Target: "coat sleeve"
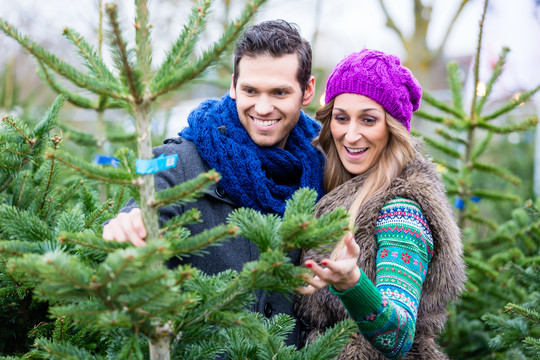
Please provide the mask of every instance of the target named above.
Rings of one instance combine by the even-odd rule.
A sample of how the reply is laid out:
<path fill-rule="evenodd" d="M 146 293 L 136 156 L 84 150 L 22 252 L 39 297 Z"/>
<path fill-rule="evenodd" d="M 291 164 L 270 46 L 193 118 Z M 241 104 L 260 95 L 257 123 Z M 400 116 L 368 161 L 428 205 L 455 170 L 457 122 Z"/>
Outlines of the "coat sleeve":
<path fill-rule="evenodd" d="M 398 359 L 404 356 L 413 344 L 418 306 L 420 299 L 422 286 L 433 251 L 433 243 L 429 227 L 417 203 L 403 198 L 396 198 L 384 205 L 379 215 L 376 234 L 378 246 L 376 265 L 376 281 L 374 285 L 363 272 L 359 282 L 356 286 L 341 293 L 331 287 L 331 291 L 338 296 L 351 316 L 356 322 L 360 331 L 367 340 L 388 359 Z"/>

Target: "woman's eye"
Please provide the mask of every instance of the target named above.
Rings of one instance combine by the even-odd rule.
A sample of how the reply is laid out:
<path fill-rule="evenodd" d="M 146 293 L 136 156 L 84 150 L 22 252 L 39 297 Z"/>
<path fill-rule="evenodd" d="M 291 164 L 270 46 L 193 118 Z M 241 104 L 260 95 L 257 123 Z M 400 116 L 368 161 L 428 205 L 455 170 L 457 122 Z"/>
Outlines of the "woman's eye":
<path fill-rule="evenodd" d="M 339 115 L 335 116 L 334 115 L 334 119 L 339 122 L 345 122 L 349 119 L 345 116 Z"/>
<path fill-rule="evenodd" d="M 366 117 L 368 118 L 364 118 L 364 122 L 366 122 L 368 124 L 372 125 L 376 123 L 377 119 L 376 118 Z"/>

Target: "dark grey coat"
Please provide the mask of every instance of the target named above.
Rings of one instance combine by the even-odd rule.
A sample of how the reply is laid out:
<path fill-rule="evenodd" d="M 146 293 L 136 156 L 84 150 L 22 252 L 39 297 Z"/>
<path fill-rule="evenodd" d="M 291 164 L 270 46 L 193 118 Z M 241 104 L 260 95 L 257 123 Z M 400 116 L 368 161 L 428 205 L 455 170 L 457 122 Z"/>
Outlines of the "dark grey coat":
<path fill-rule="evenodd" d="M 166 139 L 162 145 L 153 149 L 154 156 L 178 154 L 178 159 L 176 167 L 156 173 L 155 178 L 156 191 L 177 185 L 185 181 L 189 180 L 210 169 L 200 156 L 195 145 L 190 141 L 179 137 Z M 165 207 L 160 210 L 159 219 L 162 224 L 173 217 L 193 208 L 199 209 L 202 214 L 201 218 L 202 222 L 188 226 L 192 234 L 196 234 L 226 222 L 227 216 L 237 207 L 218 184 L 213 184 L 202 198 L 190 203 Z M 217 246 L 207 248 L 207 253 L 203 256 L 194 256 L 184 260 L 193 266 L 211 275 L 230 269 L 241 271 L 243 264 L 257 259 L 259 255 L 257 247 L 249 241 L 240 237 L 236 237 Z M 252 310 L 270 317 L 278 313 L 283 313 L 293 316 L 293 301 L 286 299 L 283 295 L 258 292 L 256 301 Z M 296 328 L 289 337 L 287 345 L 298 345 L 298 332 Z M 128 212 L 138 205 L 131 199 L 121 211 Z M 300 251 L 290 254 L 295 265 L 299 263 Z M 180 264 L 179 259 L 175 258 L 168 262 L 168 267 L 174 267 Z"/>

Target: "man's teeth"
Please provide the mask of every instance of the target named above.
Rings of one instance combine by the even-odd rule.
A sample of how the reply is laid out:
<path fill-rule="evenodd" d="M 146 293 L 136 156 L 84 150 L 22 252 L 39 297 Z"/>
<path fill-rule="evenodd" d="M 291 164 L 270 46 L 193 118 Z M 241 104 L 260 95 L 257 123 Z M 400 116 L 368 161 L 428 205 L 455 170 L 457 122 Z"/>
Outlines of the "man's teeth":
<path fill-rule="evenodd" d="M 367 148 L 352 148 L 346 147 L 347 151 L 351 153 L 359 153 L 363 152 L 367 150 Z"/>
<path fill-rule="evenodd" d="M 273 125 L 279 121 L 277 120 L 262 120 L 254 119 L 254 121 L 257 125 L 261 126 L 266 127 Z"/>

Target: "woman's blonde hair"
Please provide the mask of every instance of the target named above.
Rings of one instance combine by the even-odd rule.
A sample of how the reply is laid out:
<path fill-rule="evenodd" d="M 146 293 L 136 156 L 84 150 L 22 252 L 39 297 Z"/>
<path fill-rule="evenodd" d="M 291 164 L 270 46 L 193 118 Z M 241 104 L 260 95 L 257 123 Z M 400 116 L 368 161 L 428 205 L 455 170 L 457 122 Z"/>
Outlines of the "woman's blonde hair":
<path fill-rule="evenodd" d="M 371 198 L 383 193 L 400 173 L 405 165 L 414 159 L 416 155 L 411 136 L 405 126 L 386 112 L 385 120 L 390 134 L 388 142 L 376 164 L 370 169 L 362 187 L 357 190 L 354 200 L 349 209 L 349 228 L 354 229 L 355 221 L 363 205 Z M 330 129 L 334 99 L 318 110 L 315 118 L 322 123 L 322 128 L 318 137 L 313 140 L 313 144 L 321 149 L 326 157 L 326 163 L 324 175 L 324 185 L 327 193 L 355 176 L 347 171 L 340 160 Z M 331 257 L 334 261 L 344 247 L 343 238 L 333 250 Z"/>

